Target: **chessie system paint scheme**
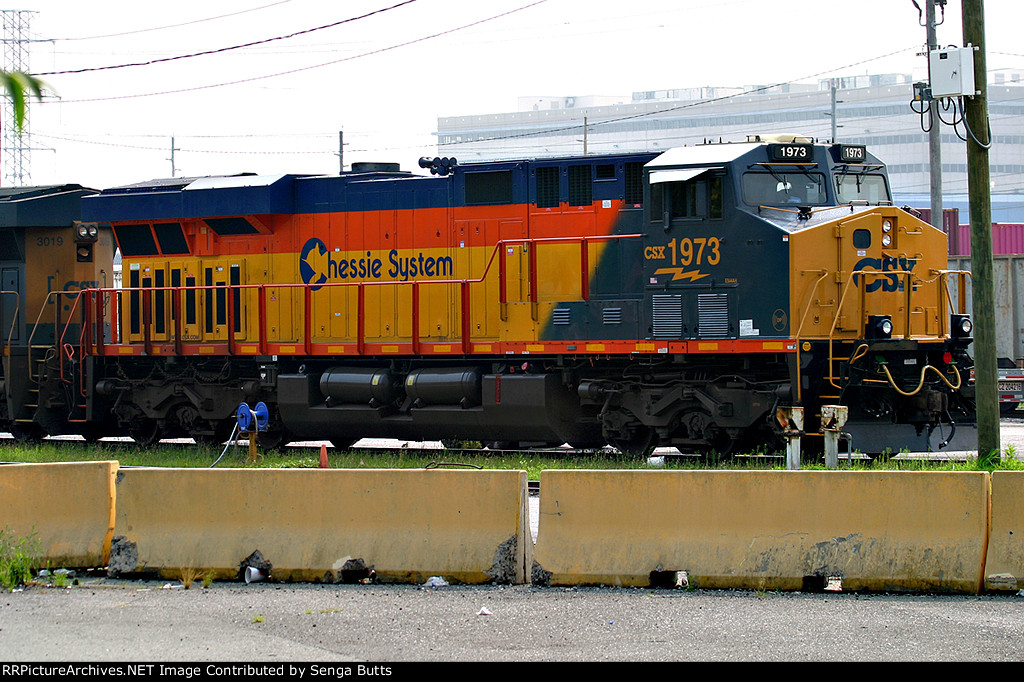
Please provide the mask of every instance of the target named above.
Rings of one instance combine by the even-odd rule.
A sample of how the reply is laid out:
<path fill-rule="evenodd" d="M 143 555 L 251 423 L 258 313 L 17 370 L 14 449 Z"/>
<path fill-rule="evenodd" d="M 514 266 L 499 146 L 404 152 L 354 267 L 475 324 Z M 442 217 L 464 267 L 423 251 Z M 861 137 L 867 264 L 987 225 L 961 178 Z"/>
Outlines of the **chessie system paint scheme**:
<path fill-rule="evenodd" d="M 78 280 L 100 283 L 59 297 L 67 308 L 44 352 L 27 350 L 38 402 L 28 411 L 8 392 L 8 419 L 38 433 L 129 434 L 141 442 L 180 435 L 217 441 L 228 436 L 237 404 L 265 402 L 271 416 L 265 444 L 317 437 L 343 446 L 363 437 L 481 440 L 488 443 L 606 445 L 639 455 L 660 444 L 708 454 L 779 444 L 786 407 L 804 407 L 807 432 L 818 431 L 822 405 L 848 405 L 853 446 L 865 452 L 967 446 L 975 436 L 970 321 L 957 307 L 967 276 L 948 270 L 945 234 L 892 204 L 885 166 L 861 146 L 825 145 L 791 135 L 646 153 L 462 164 L 448 159 L 425 162 L 435 175 L 414 175 L 389 164 L 368 164 L 336 176 L 241 176 L 167 180 L 111 189 L 82 199 L 84 225 L 113 236 L 122 256 L 123 288 L 110 287 L 95 273 L 111 269 L 106 257 Z"/>

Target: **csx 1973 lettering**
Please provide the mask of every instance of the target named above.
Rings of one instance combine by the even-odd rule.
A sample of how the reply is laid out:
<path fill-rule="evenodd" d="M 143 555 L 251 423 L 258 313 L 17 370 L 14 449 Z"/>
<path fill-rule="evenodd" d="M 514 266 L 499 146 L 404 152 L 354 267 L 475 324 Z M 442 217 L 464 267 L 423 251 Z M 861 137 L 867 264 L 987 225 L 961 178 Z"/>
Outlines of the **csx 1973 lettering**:
<path fill-rule="evenodd" d="M 721 258 L 721 241 L 716 237 L 702 238 L 704 237 L 673 239 L 664 246 L 649 246 L 644 249 L 644 256 L 646 260 L 657 260 L 670 259 L 673 266 L 680 265 L 684 266 L 695 265 L 717 265 Z"/>

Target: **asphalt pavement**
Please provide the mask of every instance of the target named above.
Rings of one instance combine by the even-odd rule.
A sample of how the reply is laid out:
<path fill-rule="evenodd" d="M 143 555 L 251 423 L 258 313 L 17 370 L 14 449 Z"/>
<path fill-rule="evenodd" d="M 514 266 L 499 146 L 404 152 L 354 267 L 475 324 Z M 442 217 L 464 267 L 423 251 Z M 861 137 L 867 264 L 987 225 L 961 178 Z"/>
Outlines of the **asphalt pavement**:
<path fill-rule="evenodd" d="M 83 578 L 82 584 L 65 589 L 34 587 L 0 596 L 0 662 L 36 661 L 123 662 L 288 662 L 519 661 L 1024 661 L 1024 596 L 955 596 L 823 594 L 623 588 L 545 588 L 525 586 L 459 586 L 432 588 L 413 586 L 213 583 L 209 588 L 163 589 L 172 583 Z"/>

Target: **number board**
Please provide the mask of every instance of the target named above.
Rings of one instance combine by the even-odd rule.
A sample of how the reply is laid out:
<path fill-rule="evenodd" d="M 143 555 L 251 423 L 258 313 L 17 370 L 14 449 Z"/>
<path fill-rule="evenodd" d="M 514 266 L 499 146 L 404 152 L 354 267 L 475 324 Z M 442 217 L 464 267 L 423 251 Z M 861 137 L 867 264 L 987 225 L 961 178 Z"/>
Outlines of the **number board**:
<path fill-rule="evenodd" d="M 858 163 L 862 163 L 866 161 L 866 147 L 862 145 L 840 145 L 840 162 Z"/>
<path fill-rule="evenodd" d="M 782 161 L 809 162 L 813 161 L 813 145 L 809 144 L 770 144 L 768 147 L 769 158 L 773 161 Z"/>

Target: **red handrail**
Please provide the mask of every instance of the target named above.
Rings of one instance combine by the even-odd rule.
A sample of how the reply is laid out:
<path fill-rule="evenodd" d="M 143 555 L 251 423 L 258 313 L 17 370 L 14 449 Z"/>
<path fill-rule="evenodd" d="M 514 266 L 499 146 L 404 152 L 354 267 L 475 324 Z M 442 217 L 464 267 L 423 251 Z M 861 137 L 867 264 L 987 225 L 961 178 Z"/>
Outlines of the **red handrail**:
<path fill-rule="evenodd" d="M 590 300 L 589 271 L 589 247 L 592 242 L 641 238 L 642 234 L 503 239 L 496 243 L 481 274 L 475 278 L 431 280 L 328 282 L 318 284 L 292 283 L 182 286 L 88 289 L 77 293 L 96 296 L 96 306 L 83 306 L 83 327 L 98 324 L 95 342 L 91 337 L 81 339 L 83 353 L 103 354 L 106 350 L 103 335 L 103 298 L 108 292 L 111 296 L 111 314 L 118 327 L 112 327 L 111 342 L 116 345 L 124 342 L 124 329 L 118 318 L 122 295 L 142 291 L 142 320 L 150 320 L 153 292 L 171 292 L 175 353 L 182 354 L 181 295 L 186 291 L 209 290 L 239 291 L 254 288 L 257 292 L 258 353 L 264 354 L 268 351 L 266 287 L 303 289 L 303 347 L 306 354 L 312 354 L 312 293 L 314 289 L 330 287 L 357 287 L 357 323 L 356 344 L 359 355 L 365 353 L 365 293 L 368 286 L 408 285 L 412 287 L 412 337 L 413 353 L 420 351 L 420 294 L 424 285 L 460 285 L 460 330 L 462 351 L 468 354 L 471 350 L 470 285 L 484 283 L 499 252 L 499 303 L 507 303 L 507 271 L 505 250 L 509 245 L 520 244 L 529 247 L 529 302 L 539 302 L 539 287 L 537 275 L 538 244 L 579 243 L 581 272 L 580 291 L 581 300 Z M 236 342 L 234 326 L 234 296 L 227 297 L 227 354 L 236 354 Z M 150 324 L 143 322 L 144 351 L 151 355 L 153 343 Z"/>

